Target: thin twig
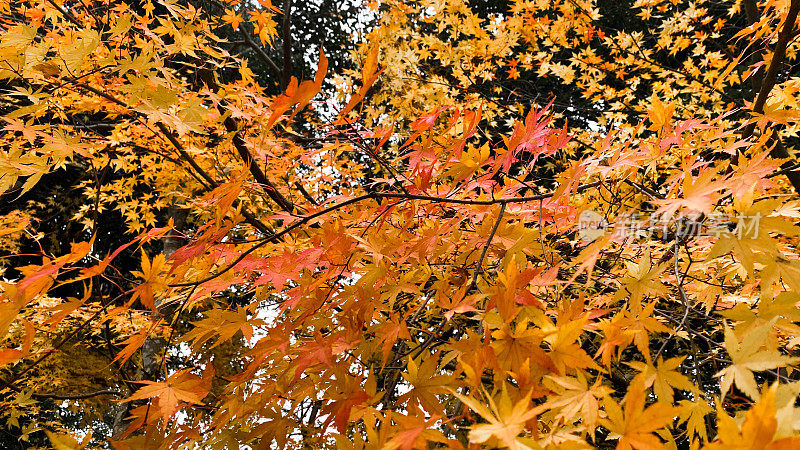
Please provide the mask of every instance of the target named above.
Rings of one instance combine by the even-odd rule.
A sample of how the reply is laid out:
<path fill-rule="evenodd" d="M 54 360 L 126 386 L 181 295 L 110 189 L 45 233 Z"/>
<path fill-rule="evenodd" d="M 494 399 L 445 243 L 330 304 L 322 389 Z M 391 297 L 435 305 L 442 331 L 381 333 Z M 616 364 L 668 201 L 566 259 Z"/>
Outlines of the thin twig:
<path fill-rule="evenodd" d="M 465 295 L 477 286 L 477 282 L 478 276 L 482 274 L 483 270 L 482 264 L 485 257 L 502 220 L 507 203 L 501 203 L 501 207 L 496 221 L 484 246 L 481 254 L 476 263 L 476 268 L 473 274 L 470 285 L 465 292 Z"/>
<path fill-rule="evenodd" d="M 302 217 L 282 230 L 266 237 L 249 249 L 245 251 L 224 269 L 201 280 L 190 282 L 169 284 L 168 287 L 183 287 L 192 286 L 210 281 L 229 271 L 250 254 L 267 243 L 281 238 L 287 234 L 314 219 L 352 204 L 371 199 L 393 198 L 407 200 L 420 200 L 445 203 L 472 205 L 487 205 L 517 203 L 522 203 L 554 197 L 555 192 L 531 196 L 503 198 L 488 200 L 473 200 L 398 193 L 390 193 L 374 192 L 349 199 L 316 212 Z M 578 186 L 577 190 L 582 190 L 599 185 L 599 181 Z"/>
<path fill-rule="evenodd" d="M 682 302 L 684 306 L 684 313 L 682 318 L 669 336 L 664 341 L 652 361 L 657 361 L 669 342 L 679 331 L 684 326 L 690 311 L 691 307 L 690 303 L 683 289 L 683 284 L 684 278 L 681 274 L 678 266 L 679 260 L 679 241 L 676 237 L 674 253 L 674 270 L 676 278 L 677 288 Z"/>

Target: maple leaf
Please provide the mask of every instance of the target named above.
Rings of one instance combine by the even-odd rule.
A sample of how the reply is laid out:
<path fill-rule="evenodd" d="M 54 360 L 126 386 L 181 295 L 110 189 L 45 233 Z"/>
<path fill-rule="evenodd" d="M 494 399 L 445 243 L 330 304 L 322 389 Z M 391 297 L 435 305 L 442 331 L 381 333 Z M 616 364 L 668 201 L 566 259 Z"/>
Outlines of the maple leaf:
<path fill-rule="evenodd" d="M 6 349 L 0 350 L 0 367 L 18 360 L 28 355 L 32 345 L 35 332 L 34 326 L 30 322 L 23 319 L 22 322 L 25 328 L 25 336 L 22 344 L 21 349 Z"/>
<path fill-rule="evenodd" d="M 786 356 L 775 350 L 762 349 L 772 328 L 775 319 L 766 324 L 749 330 L 740 342 L 732 329 L 726 325 L 724 331 L 724 344 L 732 361 L 731 365 L 716 373 L 715 377 L 720 377 L 720 389 L 724 397 L 729 391 L 733 384 L 750 398 L 757 399 L 759 395 L 753 372 L 777 368 L 796 363 L 800 358 Z"/>
<path fill-rule="evenodd" d="M 627 310 L 620 311 L 609 321 L 601 321 L 598 327 L 606 333 L 606 338 L 597 350 L 597 354 L 602 354 L 601 359 L 604 365 L 608 365 L 615 349 L 619 352 L 633 342 L 648 361 L 651 357 L 649 347 L 650 333 L 668 333 L 672 331 L 653 316 L 656 302 L 651 302 L 643 307 L 637 314 Z"/>
<path fill-rule="evenodd" d="M 642 300 L 647 296 L 651 295 L 662 296 L 665 289 L 664 284 L 660 281 L 661 275 L 665 269 L 665 265 L 657 265 L 651 268 L 651 257 L 649 251 L 640 259 L 638 264 L 631 262 L 625 262 L 630 276 L 623 277 L 620 282 L 625 289 L 621 289 L 616 293 L 620 297 L 624 297 L 626 292 L 630 294 L 630 303 L 634 312 L 640 310 Z"/>
<path fill-rule="evenodd" d="M 727 185 L 724 180 L 715 180 L 716 173 L 712 170 L 700 171 L 700 174 L 695 178 L 690 171 L 685 171 L 682 178 L 682 197 L 669 199 L 658 199 L 653 201 L 661 205 L 655 214 L 665 217 L 673 217 L 677 211 L 710 213 L 713 205 L 721 195 L 719 192 L 724 190 Z"/>
<path fill-rule="evenodd" d="M 37 295 L 39 290 L 43 289 L 47 286 L 52 285 L 52 278 L 63 268 L 82 259 L 89 253 L 91 246 L 91 242 L 71 243 L 70 253 L 59 257 L 45 263 L 40 266 L 29 266 L 20 269 L 25 277 L 17 283 L 16 288 L 17 298 L 32 298 Z"/>
<path fill-rule="evenodd" d="M 164 254 L 157 254 L 151 262 L 143 250 L 141 264 L 141 271 L 133 271 L 132 273 L 136 276 L 144 279 L 144 282 L 136 287 L 133 299 L 139 298 L 144 305 L 154 311 L 156 307 L 155 300 L 155 294 L 166 287 L 166 283 L 163 278 L 163 274 L 166 270 L 167 265 Z"/>
<path fill-rule="evenodd" d="M 248 317 L 248 312 L 246 308 L 240 308 L 236 311 L 213 309 L 206 314 L 206 318 L 193 323 L 194 328 L 183 337 L 187 341 L 192 341 L 193 348 L 199 348 L 206 342 L 212 339 L 216 336 L 217 338 L 209 348 L 213 348 L 222 344 L 231 339 L 239 331 L 248 342 L 253 336 L 253 329 L 265 323 L 261 320 L 253 320 Z"/>
<path fill-rule="evenodd" d="M 568 422 L 580 420 L 593 436 L 599 419 L 600 401 L 613 392 L 611 388 L 602 385 L 602 379 L 600 376 L 591 387 L 583 373 L 578 372 L 575 377 L 556 377 L 548 375 L 544 381 L 545 385 L 554 391 L 557 395 L 549 396 L 547 402 L 543 405 L 549 409 L 559 409 L 556 419 L 562 419 Z"/>
<path fill-rule="evenodd" d="M 139 333 L 129 337 L 122 342 L 125 346 L 122 350 L 120 350 L 112 362 L 119 361 L 123 363 L 130 359 L 137 350 L 142 347 L 142 346 L 148 337 L 148 333 Z"/>
<path fill-rule="evenodd" d="M 349 101 L 339 113 L 339 119 L 334 123 L 339 124 L 345 123 L 345 117 L 357 104 L 363 100 L 371 86 L 375 83 L 382 71 L 377 69 L 378 65 L 378 59 L 380 48 L 376 41 L 367 52 L 366 58 L 361 70 L 362 82 L 361 86 L 357 92 L 351 96 Z"/>
<path fill-rule="evenodd" d="M 484 396 L 489 405 L 488 407 L 476 399 L 454 392 L 457 398 L 487 421 L 487 424 L 480 424 L 472 426 L 469 435 L 470 443 L 488 443 L 496 441 L 513 450 L 520 450 L 539 447 L 535 442 L 529 439 L 522 439 L 518 437 L 530 421 L 546 409 L 542 406 L 530 408 L 531 393 L 529 393 L 513 404 L 508 392 L 502 389 L 497 403 L 488 393 L 484 392 Z"/>
<path fill-rule="evenodd" d="M 790 235 L 796 235 L 800 230 L 790 223 L 779 217 L 770 217 L 776 205 L 772 202 L 766 201 L 752 204 L 752 194 L 743 198 L 737 208 L 741 213 L 736 216 L 736 228 L 732 231 L 724 230 L 720 233 L 719 238 L 708 254 L 708 259 L 715 258 L 728 252 L 732 251 L 742 264 L 750 276 L 754 275 L 754 265 L 757 259 L 776 259 L 778 265 L 766 264 L 764 271 L 766 275 L 766 280 L 772 281 L 786 270 L 788 275 L 792 273 L 792 263 L 784 265 L 786 261 L 776 244 L 775 240 L 770 237 L 770 232 L 775 232 Z M 792 276 L 788 276 L 786 280 L 791 280 Z"/>
<path fill-rule="evenodd" d="M 782 256 L 776 256 L 773 254 L 762 254 L 756 255 L 756 261 L 765 265 L 761 272 L 762 284 L 765 286 L 769 286 L 778 281 L 779 279 L 786 283 L 794 292 L 800 292 L 800 262 L 796 260 L 791 260 L 787 259 Z M 760 246 L 761 250 L 765 247 Z M 768 249 L 770 250 L 774 248 L 774 247 Z"/>
<path fill-rule="evenodd" d="M 54 450 L 79 450 L 87 447 L 91 439 L 91 432 L 84 436 L 81 442 L 67 434 L 55 433 L 48 430 L 44 430 Z"/>
<path fill-rule="evenodd" d="M 697 399 L 700 401 L 680 400 L 681 412 L 680 419 L 685 422 L 689 434 L 698 437 L 704 441 L 708 441 L 708 434 L 705 417 L 713 411 L 713 408 L 706 402 L 701 399 Z"/>
<path fill-rule="evenodd" d="M 274 101 L 272 105 L 272 113 L 268 119 L 266 124 L 267 128 L 271 128 L 277 121 L 288 109 L 294 105 L 290 118 L 293 117 L 313 99 L 321 89 L 322 83 L 328 68 L 328 61 L 322 48 L 319 49 L 319 60 L 316 74 L 313 81 L 309 80 L 304 81 L 298 84 L 298 79 L 293 77 L 287 88 L 285 93 Z"/>
<path fill-rule="evenodd" d="M 660 401 L 670 404 L 673 402 L 673 390 L 678 389 L 695 392 L 696 387 L 686 376 L 675 370 L 681 365 L 685 357 L 677 357 L 663 361 L 660 357 L 654 364 L 650 362 L 646 363 L 636 361 L 627 363 L 629 365 L 640 372 L 633 380 L 634 383 L 638 382 L 646 388 L 653 387 L 653 391 Z"/>
<path fill-rule="evenodd" d="M 265 10 L 259 10 L 257 11 L 251 11 L 249 21 L 255 23 L 256 30 L 261 42 L 265 44 L 272 42 L 272 39 L 277 35 L 276 24 L 273 18 L 273 14 L 268 12 Z"/>
<path fill-rule="evenodd" d="M 364 404 L 371 399 L 371 395 L 364 390 L 363 391 L 360 378 L 344 373 L 340 371 L 337 375 L 337 379 L 343 380 L 344 385 L 339 388 L 339 392 L 336 393 L 334 401 L 324 407 L 322 411 L 330 415 L 323 425 L 324 428 L 332 421 L 341 434 L 346 431 L 348 422 L 351 418 L 351 412 L 354 407 Z"/>
<path fill-rule="evenodd" d="M 600 423 L 610 430 L 615 439 L 619 439 L 617 448 L 623 450 L 630 449 L 645 450 L 666 448 L 654 432 L 671 424 L 678 413 L 680 409 L 660 401 L 645 407 L 646 390 L 640 381 L 630 385 L 625 398 L 624 411 L 612 398 L 607 398 L 603 403 L 607 418 L 600 419 Z"/>
<path fill-rule="evenodd" d="M 231 25 L 233 29 L 238 30 L 239 26 L 244 20 L 241 16 L 237 14 L 232 10 L 226 10 L 224 15 L 221 16 L 221 20 Z"/>
<path fill-rule="evenodd" d="M 456 378 L 452 375 L 440 374 L 436 374 L 439 358 L 436 356 L 423 359 L 420 364 L 411 359 L 408 362 L 408 373 L 402 373 L 402 377 L 413 386 L 412 389 L 398 398 L 398 402 L 408 402 L 419 405 L 426 411 L 435 415 L 444 416 L 444 412 L 441 402 L 436 396 L 447 393 L 449 389 L 448 385 Z"/>
<path fill-rule="evenodd" d="M 652 124 L 648 129 L 654 131 L 661 130 L 671 119 L 675 109 L 675 102 L 672 102 L 666 105 L 663 104 L 658 97 L 654 94 L 651 100 L 651 106 L 648 112 L 650 120 Z"/>
<path fill-rule="evenodd" d="M 797 448 L 800 443 L 800 436 L 780 436 L 775 434 L 778 429 L 778 423 L 776 407 L 777 384 L 767 387 L 756 404 L 746 412 L 744 420 L 740 427 L 718 404 L 717 411 L 719 430 L 717 440 L 709 445 L 708 449 L 726 449 L 773 450 Z M 789 411 L 781 411 L 781 415 Z"/>
<path fill-rule="evenodd" d="M 213 375 L 213 367 L 210 363 L 206 372 L 202 377 L 191 373 L 188 369 L 176 372 L 162 382 L 148 381 L 140 381 L 136 383 L 145 384 L 124 401 L 129 402 L 137 400 L 152 400 L 156 406 L 158 416 L 167 421 L 180 407 L 180 403 L 197 404 L 202 404 L 203 399 L 209 392 Z"/>
<path fill-rule="evenodd" d="M 523 271 L 519 269 L 518 259 L 517 255 L 512 253 L 512 257 L 507 259 L 507 269 L 498 275 L 498 283 L 492 291 L 492 298 L 498 309 L 503 316 L 508 317 L 513 316 L 517 308 L 517 304 L 532 305 L 539 305 L 540 301 L 529 291 L 528 286 L 542 271 L 542 269 L 528 269 L 523 262 Z M 549 275 L 557 275 L 552 272 Z"/>
<path fill-rule="evenodd" d="M 402 414 L 393 414 L 391 418 L 399 424 L 400 430 L 387 442 L 383 448 L 387 450 L 393 450 L 398 449 L 407 450 L 423 448 L 427 448 L 431 442 L 445 443 L 449 442 L 442 433 L 435 428 L 436 422 L 441 418 L 435 415 L 426 419 L 420 410 L 416 408 L 411 408 L 408 415 Z"/>
<path fill-rule="evenodd" d="M 769 187 L 770 182 L 766 177 L 780 167 L 780 161 L 768 159 L 769 151 L 764 151 L 749 158 L 743 160 L 741 166 L 736 168 L 735 175 L 731 179 L 726 188 L 734 197 L 739 198 L 749 194 L 749 191 L 753 190 L 762 191 Z"/>
<path fill-rule="evenodd" d="M 550 351 L 548 354 L 559 374 L 564 374 L 568 368 L 580 370 L 588 368 L 598 370 L 600 368 L 579 345 L 579 341 L 588 319 L 584 318 L 566 323 L 558 323 L 556 333 L 546 337 L 545 339 L 550 345 Z"/>
<path fill-rule="evenodd" d="M 493 340 L 491 346 L 494 350 L 502 367 L 517 368 L 523 363 L 529 361 L 546 368 L 553 368 L 553 364 L 549 354 L 540 346 L 545 336 L 542 330 L 537 329 L 524 321 L 520 321 L 513 328 L 506 326 L 492 333 Z"/>

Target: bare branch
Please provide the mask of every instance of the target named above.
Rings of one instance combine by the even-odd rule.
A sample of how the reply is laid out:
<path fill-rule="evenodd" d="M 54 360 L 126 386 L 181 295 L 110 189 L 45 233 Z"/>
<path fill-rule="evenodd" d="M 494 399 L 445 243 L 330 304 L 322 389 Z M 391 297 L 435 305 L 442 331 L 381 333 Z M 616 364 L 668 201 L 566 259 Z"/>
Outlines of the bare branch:
<path fill-rule="evenodd" d="M 280 78 L 282 75 L 282 71 L 278 66 L 263 49 L 258 43 L 254 41 L 247 31 L 243 28 L 241 28 L 241 32 L 244 38 L 244 42 L 255 51 L 258 56 L 271 67 Z"/>
<path fill-rule="evenodd" d="M 776 82 L 779 70 L 784 61 L 788 44 L 792 38 L 793 30 L 800 8 L 800 0 L 792 0 L 785 21 L 784 25 L 779 34 L 767 72 L 762 75 L 763 70 L 759 70 L 751 76 L 751 83 L 757 94 L 751 109 L 754 113 L 763 113 L 766 101 Z M 769 140 L 772 147 L 771 156 L 781 159 L 786 159 L 791 157 L 780 139 L 777 129 L 773 129 Z M 781 172 L 785 173 L 796 192 L 800 193 L 800 173 L 790 168 L 796 164 L 792 161 L 788 161 Z M 745 0 L 744 5 L 747 18 L 750 25 L 757 23 L 759 13 L 754 0 Z M 741 136 L 746 139 L 752 136 L 756 126 L 756 122 L 752 122 L 745 127 Z M 760 60 L 764 57 L 759 50 L 752 56 Z"/>
<path fill-rule="evenodd" d="M 532 196 L 503 198 L 488 200 L 472 200 L 400 193 L 378 192 L 366 194 L 349 199 L 316 212 L 302 217 L 280 231 L 263 239 L 258 243 L 244 252 L 224 269 L 201 280 L 190 282 L 169 284 L 168 287 L 185 287 L 198 285 L 214 279 L 227 272 L 254 251 L 267 243 L 281 238 L 290 232 L 304 225 L 312 220 L 349 205 L 370 199 L 393 198 L 407 200 L 419 200 L 443 203 L 474 205 L 491 205 L 498 204 L 505 205 L 511 203 L 522 203 L 550 198 L 555 195 L 555 191 Z M 577 186 L 578 191 L 598 186 L 600 181 Z"/>
<path fill-rule="evenodd" d="M 766 101 L 776 82 L 778 73 L 786 55 L 786 51 L 800 8 L 800 0 L 792 0 L 785 21 L 784 26 L 780 32 L 773 53 L 769 66 L 761 84 L 760 89 L 751 109 L 754 113 L 763 113 Z M 742 134 L 744 138 L 749 138 L 752 134 L 757 124 L 751 123 L 745 129 Z"/>
<path fill-rule="evenodd" d="M 285 89 L 288 85 L 292 75 L 291 28 L 291 14 L 292 0 L 284 0 L 283 11 L 282 29 L 283 47 L 283 61 L 282 84 L 282 88 Z"/>
<path fill-rule="evenodd" d="M 233 133 L 232 141 L 234 146 L 245 164 L 257 183 L 261 186 L 265 193 L 282 209 L 290 213 L 295 210 L 295 205 L 280 193 L 273 182 L 269 180 L 248 149 L 239 129 L 237 122 L 229 115 L 224 120 L 224 124 L 228 132 Z M 212 72 L 207 69 L 200 69 L 198 73 L 200 77 L 213 92 L 217 92 L 219 88 Z M 220 107 L 224 109 L 228 104 L 223 98 L 219 103 Z"/>
<path fill-rule="evenodd" d="M 102 390 L 93 392 L 81 394 L 41 394 L 35 393 L 30 396 L 38 399 L 68 400 L 76 400 L 85 399 L 93 397 L 105 395 L 109 395 L 118 397 L 122 397 L 124 395 L 116 391 L 110 390 Z"/>

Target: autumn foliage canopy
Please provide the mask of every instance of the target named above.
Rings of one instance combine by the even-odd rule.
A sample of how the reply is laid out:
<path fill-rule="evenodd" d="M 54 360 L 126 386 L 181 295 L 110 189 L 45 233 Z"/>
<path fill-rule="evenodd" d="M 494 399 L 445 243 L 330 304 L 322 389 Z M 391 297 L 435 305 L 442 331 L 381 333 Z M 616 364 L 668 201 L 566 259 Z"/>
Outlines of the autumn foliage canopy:
<path fill-rule="evenodd" d="M 800 449 L 800 251 L 800 158 L 799 0 L 669 0 L 357 1 L 349 16 L 324 16 L 348 29 L 344 44 L 328 45 L 308 29 L 324 13 L 306 10 L 328 1 L 168 0 L 0 0 L 0 431 L 0 448 L 369 448 L 652 449 L 671 448 Z"/>

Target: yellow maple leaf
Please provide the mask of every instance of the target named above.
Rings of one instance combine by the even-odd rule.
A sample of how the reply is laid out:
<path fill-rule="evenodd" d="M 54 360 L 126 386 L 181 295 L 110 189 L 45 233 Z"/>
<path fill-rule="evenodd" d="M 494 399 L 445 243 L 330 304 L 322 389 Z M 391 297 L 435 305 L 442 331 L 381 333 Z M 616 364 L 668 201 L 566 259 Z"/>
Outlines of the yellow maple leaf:
<path fill-rule="evenodd" d="M 209 393 L 211 377 L 204 373 L 204 379 L 186 370 L 182 370 L 175 373 L 162 382 L 146 381 L 137 382 L 145 385 L 128 398 L 124 402 L 153 399 L 154 403 L 158 409 L 158 414 L 165 420 L 170 418 L 179 408 L 181 402 L 192 404 L 201 404 L 203 399 Z"/>
<path fill-rule="evenodd" d="M 600 401 L 612 392 L 610 388 L 601 384 L 602 379 L 598 378 L 593 385 L 589 386 L 585 376 L 579 371 L 575 377 L 560 377 L 546 376 L 543 384 L 558 395 L 549 396 L 545 406 L 551 409 L 559 409 L 556 419 L 564 419 L 568 423 L 580 420 L 593 436 L 599 417 Z"/>
<path fill-rule="evenodd" d="M 738 450 L 764 450 L 795 449 L 800 447 L 800 436 L 792 436 L 784 437 L 777 435 L 778 425 L 778 419 L 777 415 L 788 411 L 776 412 L 776 401 L 777 383 L 766 389 L 758 402 L 746 412 L 744 421 L 740 427 L 718 404 L 717 411 L 719 426 L 718 440 L 710 444 L 707 448 L 711 449 Z"/>
<path fill-rule="evenodd" d="M 471 397 L 459 394 L 454 391 L 454 395 L 471 409 L 477 413 L 488 422 L 472 426 L 469 435 L 470 443 L 488 443 L 498 441 L 511 450 L 521 450 L 539 447 L 531 439 L 523 439 L 518 437 L 526 427 L 526 423 L 546 409 L 542 406 L 531 408 L 531 394 L 529 393 L 513 404 L 508 392 L 504 389 L 500 393 L 500 401 L 496 403 L 488 393 L 484 393 L 489 406 Z"/>
<path fill-rule="evenodd" d="M 439 358 L 438 357 L 423 358 L 420 362 L 409 359 L 408 366 L 408 373 L 401 373 L 402 377 L 414 387 L 411 390 L 398 398 L 398 402 L 410 401 L 410 404 L 418 404 L 427 411 L 444 417 L 444 410 L 440 401 L 436 396 L 438 394 L 444 394 L 448 392 L 447 386 L 455 377 L 451 375 L 441 374 L 436 375 Z"/>
<path fill-rule="evenodd" d="M 155 293 L 166 287 L 166 283 L 163 278 L 162 274 L 166 268 L 165 254 L 161 253 L 155 256 L 151 263 L 146 254 L 142 251 L 141 271 L 131 271 L 134 275 L 144 279 L 144 282 L 135 288 L 133 299 L 138 297 L 145 306 L 151 309 L 155 309 Z"/>
<path fill-rule="evenodd" d="M 631 383 L 625 398 L 623 410 L 618 403 L 609 397 L 603 402 L 607 418 L 601 419 L 600 423 L 611 431 L 610 437 L 618 439 L 617 449 L 623 450 L 634 449 L 640 450 L 661 449 L 665 448 L 662 441 L 653 433 L 671 424 L 680 409 L 659 401 L 645 408 L 646 390 L 641 382 Z"/>
<path fill-rule="evenodd" d="M 85 448 L 91 440 L 91 433 L 88 433 L 80 443 L 73 437 L 67 434 L 57 433 L 45 430 L 47 436 L 53 449 L 58 450 L 77 450 Z"/>
<path fill-rule="evenodd" d="M 660 400 L 669 403 L 673 403 L 673 390 L 678 389 L 689 391 L 695 391 L 695 386 L 687 377 L 676 370 L 685 358 L 685 356 L 674 358 L 664 361 L 659 357 L 655 364 L 651 362 L 646 363 L 642 362 L 631 362 L 627 364 L 640 372 L 634 379 L 634 383 L 640 381 L 646 389 L 653 385 L 653 391 Z"/>
<path fill-rule="evenodd" d="M 237 14 L 232 10 L 227 9 L 225 13 L 221 18 L 222 21 L 231 25 L 233 29 L 238 30 L 239 26 L 244 20 L 241 16 Z"/>
<path fill-rule="evenodd" d="M 651 105 L 649 111 L 648 109 L 649 118 L 652 124 L 648 129 L 652 131 L 656 131 L 659 130 L 667 124 L 671 119 L 675 109 L 675 102 L 671 102 L 666 105 L 662 103 L 654 93 L 651 99 Z"/>
<path fill-rule="evenodd" d="M 745 394 L 754 399 L 758 399 L 758 389 L 753 372 L 777 368 L 800 361 L 800 358 L 786 356 L 775 350 L 761 350 L 765 343 L 774 323 L 774 318 L 772 321 L 756 328 L 750 329 L 740 342 L 731 328 L 726 325 L 724 332 L 724 345 L 730 356 L 732 361 L 731 365 L 718 372 L 715 376 L 720 377 L 721 392 L 723 396 L 729 391 L 731 386 L 734 385 Z"/>

